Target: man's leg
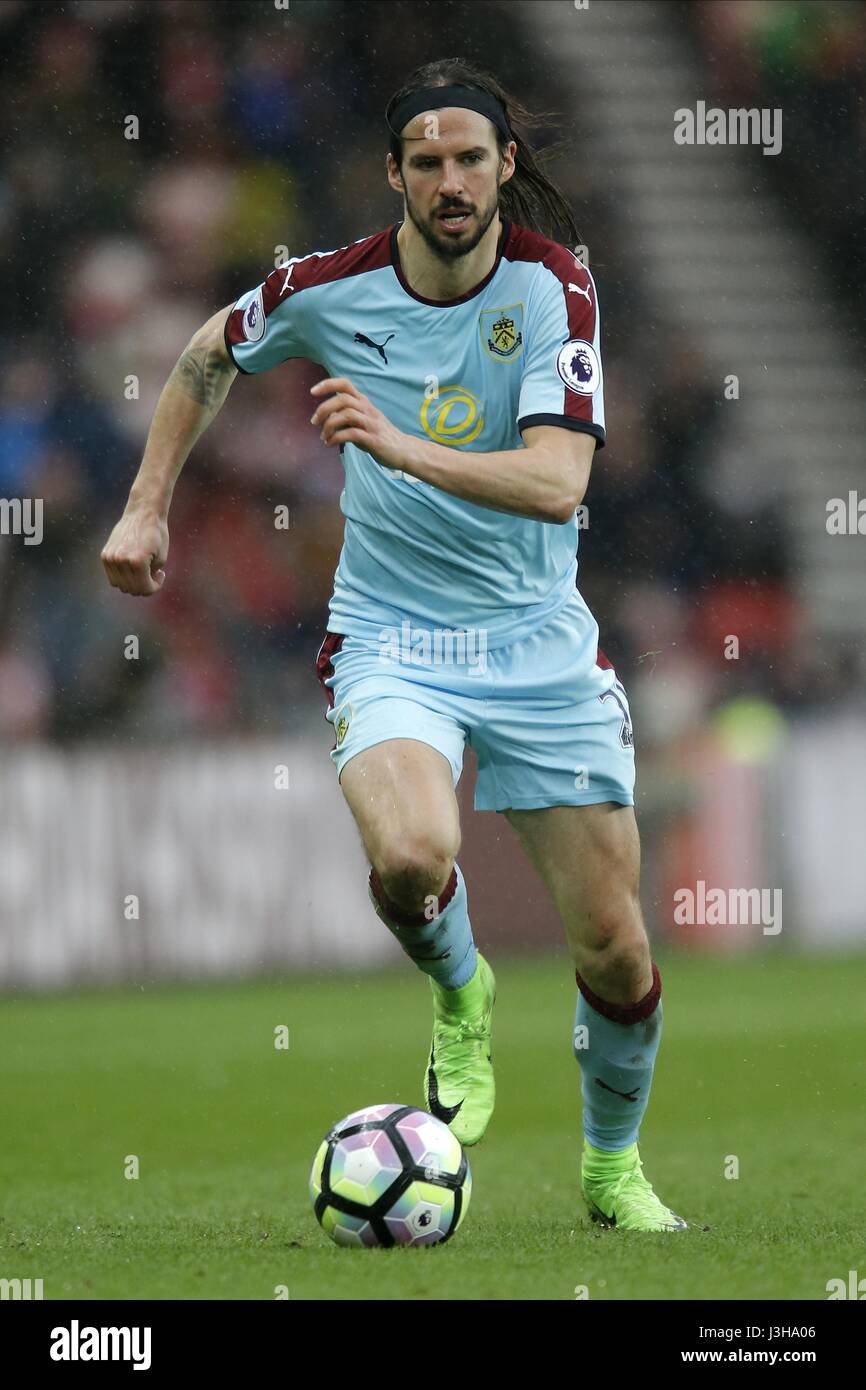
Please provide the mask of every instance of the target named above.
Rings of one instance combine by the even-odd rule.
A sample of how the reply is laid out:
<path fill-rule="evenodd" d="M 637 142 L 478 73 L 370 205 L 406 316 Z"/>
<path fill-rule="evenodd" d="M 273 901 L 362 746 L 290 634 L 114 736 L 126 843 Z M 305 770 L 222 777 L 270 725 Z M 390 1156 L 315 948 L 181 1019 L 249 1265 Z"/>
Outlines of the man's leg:
<path fill-rule="evenodd" d="M 639 839 L 632 807 L 609 803 L 505 812 L 549 891 L 563 923 L 579 986 L 573 1049 L 581 1068 L 585 1141 L 583 1167 L 584 1190 L 593 1213 L 634 1229 L 680 1229 L 684 1223 L 660 1204 L 640 1172 L 637 1144 L 640 1124 L 647 1106 L 662 1024 L 661 981 L 652 960 L 639 902 Z"/>
<path fill-rule="evenodd" d="M 442 753 L 417 739 L 387 739 L 353 756 L 343 767 L 340 784 L 357 824 L 371 864 L 369 887 L 374 908 L 415 964 L 430 977 L 434 1003 L 434 1035 L 423 1083 L 428 1110 L 449 1125 L 464 1144 L 476 1143 L 483 1135 L 492 1113 L 495 1096 L 490 1042 L 495 983 L 489 965 L 476 951 L 472 937 L 466 885 L 456 859 L 462 837 L 450 763 Z"/>
<path fill-rule="evenodd" d="M 459 814 L 449 762 L 439 751 L 417 740 L 388 739 L 359 753 L 344 766 L 339 783 L 360 831 L 371 867 L 370 890 L 374 905 L 410 957 L 430 976 L 452 989 L 467 982 L 475 970 L 475 953 L 466 905 L 465 884 L 458 885 L 455 860 L 460 846 Z"/>
<path fill-rule="evenodd" d="M 653 984 L 650 951 L 639 904 L 640 850 L 638 832 L 632 807 L 607 802 L 582 806 L 558 806 L 537 810 L 505 812 L 541 877 L 559 913 L 576 970 L 593 992 L 615 1004 L 633 1005 L 644 997 Z"/>

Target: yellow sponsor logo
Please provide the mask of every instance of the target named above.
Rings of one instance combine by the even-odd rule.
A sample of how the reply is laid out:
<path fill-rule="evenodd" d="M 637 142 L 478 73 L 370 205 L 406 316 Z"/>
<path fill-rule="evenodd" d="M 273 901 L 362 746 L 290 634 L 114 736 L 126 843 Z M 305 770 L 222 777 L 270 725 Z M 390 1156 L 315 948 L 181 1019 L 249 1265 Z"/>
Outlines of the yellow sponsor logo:
<path fill-rule="evenodd" d="M 421 424 L 428 437 L 443 445 L 457 446 L 473 442 L 484 428 L 484 418 L 480 401 L 470 390 L 458 384 L 439 388 L 435 396 L 424 399 L 420 414 Z"/>

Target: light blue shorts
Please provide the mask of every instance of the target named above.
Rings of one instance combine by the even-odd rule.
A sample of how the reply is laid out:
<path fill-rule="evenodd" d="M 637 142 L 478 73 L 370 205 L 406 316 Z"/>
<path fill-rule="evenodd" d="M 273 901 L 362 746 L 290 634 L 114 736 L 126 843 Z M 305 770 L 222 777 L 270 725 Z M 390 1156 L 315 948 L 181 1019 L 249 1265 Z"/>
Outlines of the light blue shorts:
<path fill-rule="evenodd" d="M 440 751 L 451 764 L 454 787 L 461 777 L 465 744 L 475 751 L 478 770 L 474 804 L 476 810 L 536 809 L 558 805 L 582 805 L 611 801 L 631 806 L 635 779 L 633 734 L 626 692 L 598 645 L 598 627 L 577 590 L 553 618 L 522 640 L 488 651 L 441 642 L 422 652 L 412 643 L 418 630 L 406 628 L 406 640 L 392 646 L 356 636 L 327 633 L 317 658 L 317 671 L 328 700 L 327 719 L 334 729 L 335 743 L 331 756 L 339 772 L 354 755 L 384 740 L 399 738 L 418 740 Z"/>

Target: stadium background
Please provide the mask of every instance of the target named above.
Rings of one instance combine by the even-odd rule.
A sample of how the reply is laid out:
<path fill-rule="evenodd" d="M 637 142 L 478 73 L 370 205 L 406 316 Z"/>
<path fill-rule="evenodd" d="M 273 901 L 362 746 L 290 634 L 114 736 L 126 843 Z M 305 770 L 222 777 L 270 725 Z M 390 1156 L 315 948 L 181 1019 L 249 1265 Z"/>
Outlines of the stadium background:
<path fill-rule="evenodd" d="M 0 176 L 0 496 L 44 498 L 43 543 L 0 535 L 0 984 L 19 1101 L 28 1089 L 21 1023 L 42 1032 L 36 989 L 61 1009 L 60 989 L 124 983 L 116 1008 L 164 980 L 264 976 L 261 988 L 297 1002 L 319 985 L 336 1011 L 343 979 L 417 1006 L 421 988 L 367 903 L 365 859 L 327 755 L 332 741 L 314 668 L 341 539 L 341 463 L 310 428 L 308 389 L 321 370 L 303 362 L 236 383 L 223 413 L 195 449 L 175 492 L 166 590 L 146 603 L 116 593 L 103 578 L 98 553 L 126 499 L 158 393 L 192 331 L 272 269 L 277 246 L 293 255 L 342 245 L 400 218 L 384 176 L 386 99 L 417 63 L 457 52 L 488 66 L 532 109 L 552 112 L 538 142 L 567 141 L 550 168 L 573 205 L 601 298 L 608 444 L 592 472 L 578 583 L 601 624 L 601 641 L 629 691 L 635 721 L 645 909 L 655 947 L 695 1008 L 700 981 L 749 1003 L 743 1026 L 786 998 L 795 1012 L 824 979 L 846 1047 L 849 1016 L 862 1016 L 865 882 L 863 537 L 827 535 L 826 504 L 861 485 L 864 420 L 864 58 L 866 11 L 861 3 L 727 0 L 656 3 L 380 3 L 157 0 L 0 4 L 3 161 Z M 514 980 L 558 979 L 564 1038 L 571 988 L 560 926 L 502 817 L 471 813 L 472 755 L 460 786 L 466 871 L 476 938 L 496 960 L 522 955 Z M 674 145 L 673 111 L 697 102 L 783 109 L 783 151 Z M 781 889 L 784 927 L 676 925 L 673 892 L 701 881 L 712 887 Z M 87 1067 L 86 1014 L 102 996 L 74 994 L 87 1008 L 52 1043 Z M 273 528 L 277 505 L 291 507 L 290 530 Z M 177 995 L 191 1019 L 205 995 Z M 340 1112 L 337 1080 L 321 1113 Z M 138 139 L 123 138 L 128 116 L 138 117 Z M 386 1062 L 371 1087 L 390 1090 Z"/>

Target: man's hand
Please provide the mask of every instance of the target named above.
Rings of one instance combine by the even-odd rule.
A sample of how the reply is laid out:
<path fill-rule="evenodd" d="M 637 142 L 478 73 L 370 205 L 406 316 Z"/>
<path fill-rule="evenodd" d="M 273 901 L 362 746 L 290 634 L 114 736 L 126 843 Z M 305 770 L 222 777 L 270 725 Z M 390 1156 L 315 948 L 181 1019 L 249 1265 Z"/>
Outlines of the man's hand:
<path fill-rule="evenodd" d="M 311 423 L 321 428 L 321 439 L 328 445 L 347 443 L 354 443 L 367 452 L 379 463 L 385 466 L 399 469 L 403 468 L 412 442 L 411 437 L 401 432 L 346 378 L 329 378 L 319 382 L 311 388 L 311 395 L 328 398 L 321 401 L 311 418 Z"/>
<path fill-rule="evenodd" d="M 170 542 L 166 519 L 148 507 L 128 507 L 115 526 L 100 555 L 110 584 L 126 593 L 138 596 L 148 596 L 159 591 L 165 580 L 165 566 Z"/>

